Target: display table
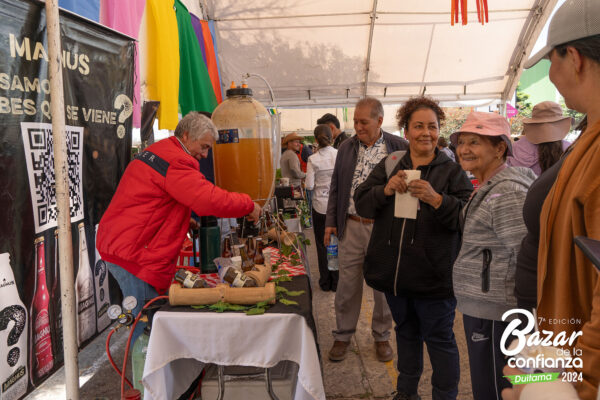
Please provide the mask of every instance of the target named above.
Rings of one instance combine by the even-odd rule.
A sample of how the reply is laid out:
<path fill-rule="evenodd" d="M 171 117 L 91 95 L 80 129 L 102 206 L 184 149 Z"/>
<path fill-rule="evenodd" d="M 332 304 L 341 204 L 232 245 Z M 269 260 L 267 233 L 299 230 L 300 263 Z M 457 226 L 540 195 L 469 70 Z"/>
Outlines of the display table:
<path fill-rule="evenodd" d="M 293 277 L 292 281 L 279 283 L 289 290 L 305 290 L 303 295 L 291 298 L 299 304 L 288 306 L 278 303 L 270 307 L 264 315 L 248 316 L 240 312 L 230 312 L 220 313 L 183 307 L 164 306 L 154 315 L 143 377 L 146 399 L 177 399 L 198 376 L 207 362 L 225 366 L 251 366 L 270 369 L 283 360 L 294 361 L 299 367 L 294 399 L 325 399 L 315 333 L 315 326 L 312 314 L 311 293 L 308 276 L 300 274 Z"/>

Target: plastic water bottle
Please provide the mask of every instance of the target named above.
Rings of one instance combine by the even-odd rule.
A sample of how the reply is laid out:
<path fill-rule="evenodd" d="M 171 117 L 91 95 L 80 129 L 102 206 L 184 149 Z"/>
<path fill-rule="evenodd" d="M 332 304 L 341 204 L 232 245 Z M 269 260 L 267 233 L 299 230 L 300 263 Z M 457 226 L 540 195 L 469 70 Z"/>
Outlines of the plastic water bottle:
<path fill-rule="evenodd" d="M 338 241 L 336 236 L 332 234 L 330 238 L 330 243 L 327 247 L 328 270 L 333 271 L 339 270 L 338 255 Z"/>

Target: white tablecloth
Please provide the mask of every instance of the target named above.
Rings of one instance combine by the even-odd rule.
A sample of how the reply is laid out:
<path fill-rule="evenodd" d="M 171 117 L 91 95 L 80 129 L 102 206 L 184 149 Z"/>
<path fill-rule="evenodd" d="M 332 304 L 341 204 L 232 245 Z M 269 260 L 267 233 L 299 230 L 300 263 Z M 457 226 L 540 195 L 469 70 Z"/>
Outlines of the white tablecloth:
<path fill-rule="evenodd" d="M 306 400 L 310 399 L 325 400 L 325 395 L 314 336 L 303 317 L 297 314 L 267 314 L 255 316 L 248 316 L 242 313 L 181 312 L 158 312 L 154 315 L 143 376 L 146 400 L 154 400 L 175 399 L 183 393 L 200 373 L 205 362 L 227 366 L 232 365 L 252 366 L 266 368 L 275 366 L 279 361 L 288 360 L 295 362 L 299 365 L 298 378 L 295 394 L 295 400 Z"/>

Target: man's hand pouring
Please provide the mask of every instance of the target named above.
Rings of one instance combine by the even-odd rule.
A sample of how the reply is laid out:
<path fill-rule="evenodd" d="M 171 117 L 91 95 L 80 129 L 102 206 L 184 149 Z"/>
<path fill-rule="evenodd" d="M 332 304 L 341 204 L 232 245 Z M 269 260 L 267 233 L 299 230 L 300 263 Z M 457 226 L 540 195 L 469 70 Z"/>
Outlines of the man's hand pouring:
<path fill-rule="evenodd" d="M 262 213 L 262 209 L 260 205 L 258 203 L 254 202 L 254 208 L 252 212 L 247 216 L 247 220 L 251 221 L 258 222 L 261 214 Z"/>

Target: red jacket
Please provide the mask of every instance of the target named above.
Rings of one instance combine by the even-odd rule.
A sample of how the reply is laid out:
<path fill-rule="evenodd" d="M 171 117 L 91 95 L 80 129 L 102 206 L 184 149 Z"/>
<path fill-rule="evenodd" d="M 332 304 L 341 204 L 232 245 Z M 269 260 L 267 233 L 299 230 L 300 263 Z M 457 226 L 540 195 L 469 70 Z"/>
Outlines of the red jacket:
<path fill-rule="evenodd" d="M 186 152 L 175 137 L 169 137 L 150 146 L 129 164 L 110 203 L 99 224 L 97 239 L 97 247 L 102 259 L 120 266 L 142 280 L 155 287 L 160 293 L 168 288 L 175 272 L 175 264 L 187 231 L 192 210 L 200 216 L 207 215 L 214 215 L 218 217 L 239 217 L 249 214 L 255 205 L 247 194 L 228 192 L 210 183 L 199 171 L 199 162 Z"/>

